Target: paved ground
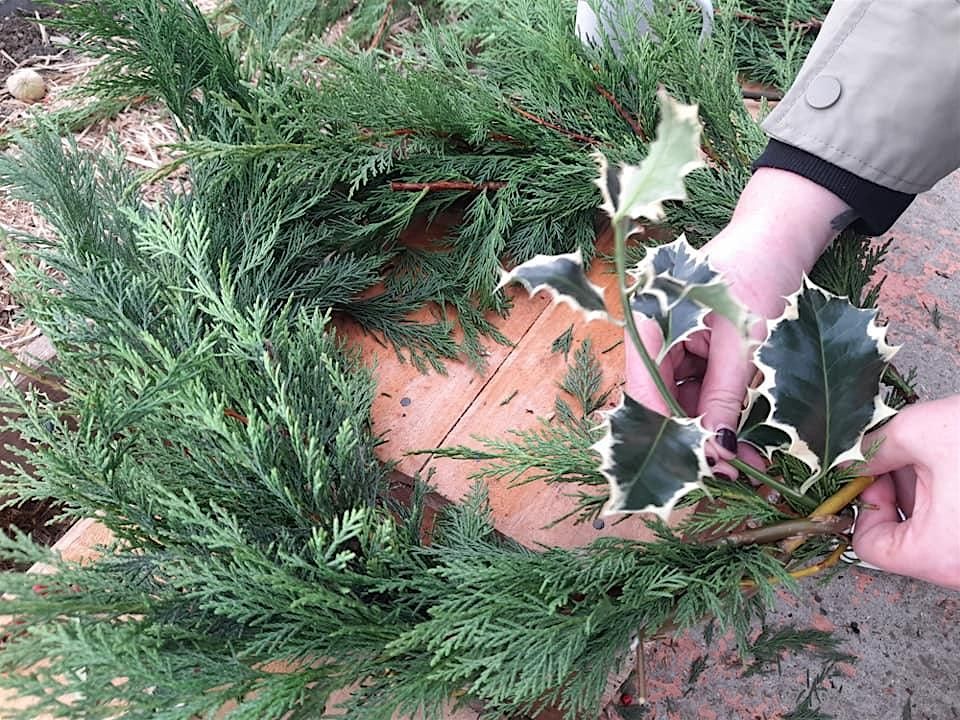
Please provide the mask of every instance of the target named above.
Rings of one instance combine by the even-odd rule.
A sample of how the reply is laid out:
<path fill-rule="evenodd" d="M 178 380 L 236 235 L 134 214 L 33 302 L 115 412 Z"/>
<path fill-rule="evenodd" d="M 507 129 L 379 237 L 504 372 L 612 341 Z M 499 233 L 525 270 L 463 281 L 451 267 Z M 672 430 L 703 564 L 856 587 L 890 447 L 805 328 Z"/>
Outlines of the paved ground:
<path fill-rule="evenodd" d="M 824 587 L 809 581 L 799 598 L 784 598 L 769 622 L 837 630 L 844 639 L 843 650 L 858 657 L 856 664 L 839 666 L 838 675 L 824 682 L 819 697 L 820 711 L 839 720 L 960 720 L 960 594 L 896 576 L 851 567 Z M 887 275 L 880 304 L 890 324 L 889 340 L 904 345 L 895 363 L 903 370 L 916 366 L 920 396 L 926 400 L 960 392 L 960 173 L 954 174 L 920 197 L 884 239 L 894 239 L 882 273 Z M 806 657 L 784 661 L 781 673 L 745 679 L 730 642 L 721 642 L 708 658 L 706 668 L 692 686 L 687 683 L 690 665 L 703 654 L 702 635 L 697 631 L 671 645 L 650 648 L 649 687 L 653 704 L 644 717 L 677 720 L 769 720 L 796 706 L 797 698 L 822 668 L 822 662 Z M 801 715 L 806 720 L 823 716 Z"/>

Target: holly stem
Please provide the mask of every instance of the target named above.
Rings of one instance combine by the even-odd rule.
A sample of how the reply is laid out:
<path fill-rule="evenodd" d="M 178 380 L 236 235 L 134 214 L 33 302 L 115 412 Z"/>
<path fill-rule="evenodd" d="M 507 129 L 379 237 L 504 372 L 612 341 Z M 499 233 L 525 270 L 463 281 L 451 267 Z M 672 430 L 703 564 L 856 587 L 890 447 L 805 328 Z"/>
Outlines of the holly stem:
<path fill-rule="evenodd" d="M 630 303 L 626 279 L 626 237 L 630 219 L 614 217 L 612 223 L 614 234 L 614 256 L 618 290 L 624 316 L 623 321 L 627 335 L 636 349 L 648 373 L 673 416 L 683 418 L 687 416 L 667 386 L 655 362 L 645 347 L 639 335 Z M 784 485 L 739 459 L 735 458 L 729 462 L 734 467 L 747 476 L 793 499 L 809 513 L 817 508 L 814 501 L 795 490 Z"/>
<path fill-rule="evenodd" d="M 646 349 L 641 339 L 634 319 L 627 288 L 626 277 L 626 230 L 629 220 L 614 218 L 612 222 L 614 231 L 614 255 L 617 278 L 617 284 L 624 317 L 624 325 L 628 336 L 639 354 L 648 373 L 665 403 L 675 417 L 686 417 L 685 413 L 670 391 L 662 377 L 656 364 Z"/>
<path fill-rule="evenodd" d="M 814 512 L 817 506 L 813 500 L 793 489 L 783 484 L 738 458 L 727 461 L 734 467 L 745 475 L 777 491 L 784 496 L 788 496 L 793 499 L 808 512 Z"/>

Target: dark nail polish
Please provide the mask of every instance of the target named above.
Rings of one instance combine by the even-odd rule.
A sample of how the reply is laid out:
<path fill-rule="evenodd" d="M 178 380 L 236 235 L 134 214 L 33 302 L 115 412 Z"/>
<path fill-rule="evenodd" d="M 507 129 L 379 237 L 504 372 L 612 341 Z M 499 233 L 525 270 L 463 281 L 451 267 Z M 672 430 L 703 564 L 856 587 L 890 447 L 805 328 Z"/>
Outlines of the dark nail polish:
<path fill-rule="evenodd" d="M 737 450 L 738 444 L 737 437 L 733 430 L 726 428 L 720 428 L 716 433 L 717 440 L 722 447 L 730 452 L 735 453 Z"/>
<path fill-rule="evenodd" d="M 707 457 L 706 463 L 707 462 L 708 467 L 713 467 L 717 464 L 715 459 L 711 457 Z"/>

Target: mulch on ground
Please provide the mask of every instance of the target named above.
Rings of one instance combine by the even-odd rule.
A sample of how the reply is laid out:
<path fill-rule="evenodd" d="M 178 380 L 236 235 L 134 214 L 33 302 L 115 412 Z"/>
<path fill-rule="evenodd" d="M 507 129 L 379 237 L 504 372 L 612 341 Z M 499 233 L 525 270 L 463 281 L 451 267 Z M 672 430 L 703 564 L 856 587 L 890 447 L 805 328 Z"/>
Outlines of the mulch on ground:
<path fill-rule="evenodd" d="M 34 20 L 14 14 L 0 19 L 0 87 L 8 74 L 19 67 L 29 66 L 48 57 L 65 54 L 63 49 L 55 47 L 48 31 L 42 30 Z M 40 543 L 52 545 L 68 530 L 70 523 L 49 523 L 60 513 L 60 507 L 48 501 L 27 501 L 17 506 L 0 509 L 0 531 L 7 532 L 14 527 L 29 533 Z M 10 295 L 8 287 L 12 274 L 4 257 L 0 256 L 0 338 L 5 349 L 14 351 L 36 336 L 30 327 L 17 327 L 14 317 L 18 308 Z M 0 119 L 7 117 L 18 109 L 20 105 L 4 94 L 0 99 Z M 14 564 L 0 562 L 0 570 L 18 569 Z M 5 499 L 0 492 L 0 504 Z M 41 15 L 51 15 L 48 10 Z M 7 216 L 8 221 L 15 219 Z"/>

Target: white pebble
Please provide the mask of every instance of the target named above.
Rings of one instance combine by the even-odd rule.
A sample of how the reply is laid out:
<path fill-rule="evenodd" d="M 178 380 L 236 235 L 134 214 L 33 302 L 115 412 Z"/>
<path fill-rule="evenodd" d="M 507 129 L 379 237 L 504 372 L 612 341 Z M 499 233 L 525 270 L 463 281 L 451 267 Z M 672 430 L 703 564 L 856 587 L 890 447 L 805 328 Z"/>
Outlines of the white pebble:
<path fill-rule="evenodd" d="M 8 76 L 5 83 L 6 88 L 13 97 L 21 101 L 29 103 L 36 102 L 44 97 L 47 90 L 45 81 L 39 73 L 31 69 L 25 68 L 14 71 Z"/>

